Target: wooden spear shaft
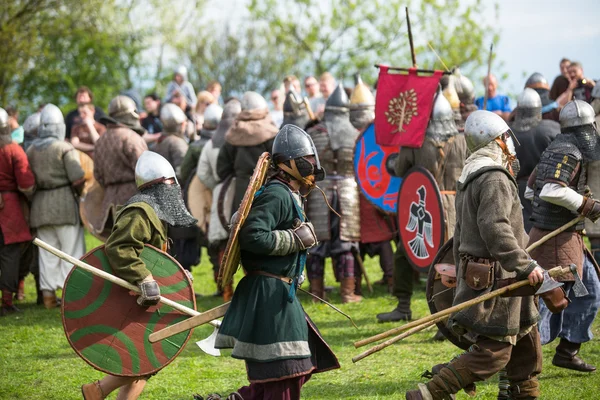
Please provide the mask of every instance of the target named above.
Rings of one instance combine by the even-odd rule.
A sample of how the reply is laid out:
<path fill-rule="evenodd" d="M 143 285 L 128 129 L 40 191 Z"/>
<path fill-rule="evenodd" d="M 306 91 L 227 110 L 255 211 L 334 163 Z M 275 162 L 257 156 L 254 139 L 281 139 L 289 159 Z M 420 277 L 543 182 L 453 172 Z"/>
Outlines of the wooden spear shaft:
<path fill-rule="evenodd" d="M 405 7 L 405 9 L 407 24 L 411 54 L 413 66 L 415 68 L 417 68 L 416 57 L 414 47 L 413 39 L 410 21 L 408 7 Z"/>
<path fill-rule="evenodd" d="M 487 84 L 486 84 L 484 100 L 483 105 L 483 110 L 487 110 L 487 104 L 489 96 L 489 88 L 488 90 L 489 85 L 489 81 L 491 73 L 491 68 L 493 52 L 493 43 L 491 43 L 490 47 L 490 51 L 489 55 L 488 64 L 487 78 L 486 80 Z"/>
<path fill-rule="evenodd" d="M 449 308 L 399 327 L 390 330 L 366 339 L 353 343 L 356 348 L 372 343 L 419 326 L 462 310 L 472 306 L 486 301 L 492 298 L 500 296 L 510 291 L 529 285 L 529 280 L 523 280 L 502 288 L 490 292 L 468 301 Z M 570 267 L 556 267 L 548 271 L 548 274 L 552 277 L 560 276 L 570 272 Z"/>
<path fill-rule="evenodd" d="M 381 343 L 362 353 L 352 358 L 353 364 L 395 343 L 407 337 L 423 330 L 447 318 L 443 316 L 423 324 L 415 327 L 393 338 Z"/>
<path fill-rule="evenodd" d="M 60 250 L 37 238 L 34 238 L 33 244 L 74 265 L 92 274 L 124 288 L 132 291 L 136 293 L 140 293 L 140 289 L 136 286 L 126 281 L 107 272 L 94 267 Z M 201 313 L 167 298 L 161 296 L 159 301 L 164 304 L 185 314 L 192 316 L 196 316 L 201 315 Z M 209 323 L 215 327 L 220 327 L 220 321 L 212 321 Z"/>

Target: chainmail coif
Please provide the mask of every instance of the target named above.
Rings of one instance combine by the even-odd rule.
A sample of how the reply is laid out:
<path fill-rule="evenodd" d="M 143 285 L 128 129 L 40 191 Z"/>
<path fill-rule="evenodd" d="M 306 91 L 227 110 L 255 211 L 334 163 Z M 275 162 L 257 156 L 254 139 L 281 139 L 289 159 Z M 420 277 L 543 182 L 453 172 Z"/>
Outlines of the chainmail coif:
<path fill-rule="evenodd" d="M 130 198 L 126 205 L 138 202 L 142 202 L 146 203 L 152 207 L 156 213 L 159 219 L 174 227 L 190 227 L 198 222 L 188 211 L 183 200 L 181 188 L 178 184 L 170 184 L 158 183 L 142 190 Z"/>

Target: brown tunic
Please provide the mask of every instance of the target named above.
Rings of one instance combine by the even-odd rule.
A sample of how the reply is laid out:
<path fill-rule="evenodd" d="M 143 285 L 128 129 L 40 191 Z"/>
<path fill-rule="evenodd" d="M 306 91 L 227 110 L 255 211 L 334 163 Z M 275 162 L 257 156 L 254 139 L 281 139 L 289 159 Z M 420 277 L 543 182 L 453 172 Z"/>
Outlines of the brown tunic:
<path fill-rule="evenodd" d="M 417 149 L 405 147 L 400 150 L 399 155 L 396 161 L 395 170 L 396 175 L 403 176 L 413 167 L 420 166 L 431 172 L 435 179 L 441 192 L 446 222 L 447 239 L 454 235 L 454 227 L 456 218 L 455 205 L 455 194 L 457 181 L 461 174 L 468 152 L 465 140 L 463 135 L 457 135 L 445 142 L 437 142 L 427 137 L 421 148 Z"/>
<path fill-rule="evenodd" d="M 456 202 L 457 219 L 454 235 L 454 256 L 458 263 L 456 292 L 453 304 L 459 304 L 497 289 L 496 281 L 510 278 L 525 279 L 536 266 L 525 250 L 527 238 L 524 229 L 517 183 L 503 167 L 484 167 L 469 176 L 464 183 L 458 183 Z M 450 326 L 459 327 L 480 335 L 498 337 L 514 336 L 528 331 L 539 319 L 533 296 L 522 297 L 496 297 L 451 315 Z M 494 261 L 493 276 L 494 283 L 488 288 L 476 290 L 469 286 L 465 278 L 465 263 L 461 260 L 466 256 Z"/>
<path fill-rule="evenodd" d="M 177 172 L 178 178 L 181 178 L 178 169 L 181 165 L 189 147 L 185 140 L 181 137 L 174 134 L 170 134 L 162 137 L 153 149 L 154 151 L 162 156 L 169 161 L 169 162 Z"/>
<path fill-rule="evenodd" d="M 97 214 L 88 217 L 90 222 L 98 231 L 102 231 L 109 217 L 115 218 L 116 207 L 125 204 L 129 198 L 137 192 L 137 187 L 135 183 L 135 167 L 138 159 L 142 153 L 148 149 L 144 140 L 136 133 L 125 126 L 111 124 L 104 135 L 98 139 L 95 146 L 94 177 L 104 189 L 105 193 L 101 208 Z"/>

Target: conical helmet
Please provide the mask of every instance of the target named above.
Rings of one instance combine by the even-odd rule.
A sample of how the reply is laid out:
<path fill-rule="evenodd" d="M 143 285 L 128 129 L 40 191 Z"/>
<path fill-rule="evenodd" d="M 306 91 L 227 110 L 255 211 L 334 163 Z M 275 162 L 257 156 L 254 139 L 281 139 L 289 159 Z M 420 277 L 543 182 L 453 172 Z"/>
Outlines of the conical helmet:
<path fill-rule="evenodd" d="M 585 101 L 579 100 L 573 100 L 566 104 L 560 112 L 559 117 L 561 128 L 568 128 L 585 125 L 589 125 L 595 123 L 595 113 L 593 107 Z"/>
<path fill-rule="evenodd" d="M 444 95 L 438 91 L 435 101 L 432 113 L 426 132 L 427 136 L 435 140 L 445 140 L 459 133 L 455 123 L 454 116 L 454 112 L 450 104 Z"/>
<path fill-rule="evenodd" d="M 63 141 L 65 137 L 66 128 L 63 115 L 59 108 L 53 104 L 47 104 L 43 109 L 40 116 L 40 126 L 38 130 L 38 134 L 40 138 L 53 137 Z"/>
<path fill-rule="evenodd" d="M 332 93 L 326 101 L 325 108 L 335 107 L 338 108 L 347 108 L 349 104 L 349 100 L 347 95 L 341 83 L 339 83 L 335 90 Z"/>
<path fill-rule="evenodd" d="M 541 73 L 537 72 L 535 72 L 528 78 L 525 84 L 525 88 L 538 89 L 549 89 L 549 85 L 546 79 Z"/>
<path fill-rule="evenodd" d="M 356 77 L 356 83 L 355 87 L 352 92 L 350 98 L 350 106 L 375 106 L 375 98 L 370 90 L 366 84 L 364 84 L 359 74 Z"/>
<path fill-rule="evenodd" d="M 464 134 L 468 149 L 472 153 L 486 146 L 486 145 L 505 133 L 508 132 L 513 133 L 503 118 L 497 114 L 489 111 L 479 110 L 474 112 L 466 119 Z"/>
<path fill-rule="evenodd" d="M 0 135 L 5 135 L 10 134 L 10 129 L 8 121 L 9 117 L 8 114 L 5 109 L 0 107 Z"/>
<path fill-rule="evenodd" d="M 256 92 L 252 91 L 249 91 L 244 93 L 241 101 L 241 105 L 242 111 L 249 111 L 259 109 L 268 109 L 268 105 L 266 101 L 263 96 Z"/>
<path fill-rule="evenodd" d="M 157 153 L 150 151 L 144 151 L 139 158 L 136 164 L 135 171 L 135 179 L 138 189 L 141 189 L 163 181 L 169 179 L 174 179 L 177 184 L 177 181 L 175 172 L 171 164 L 163 157 Z"/>
<path fill-rule="evenodd" d="M 172 103 L 168 103 L 161 107 L 160 115 L 160 119 L 163 125 L 164 133 L 180 133 L 182 123 L 186 121 L 187 117 L 180 107 Z"/>

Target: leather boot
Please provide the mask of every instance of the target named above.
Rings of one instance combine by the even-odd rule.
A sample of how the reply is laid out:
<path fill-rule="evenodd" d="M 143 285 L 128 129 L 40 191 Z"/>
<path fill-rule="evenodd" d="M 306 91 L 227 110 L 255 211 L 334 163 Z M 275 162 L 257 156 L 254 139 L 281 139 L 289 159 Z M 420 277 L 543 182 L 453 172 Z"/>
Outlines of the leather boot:
<path fill-rule="evenodd" d="M 106 397 L 103 394 L 99 381 L 95 381 L 95 382 L 87 384 L 82 385 L 81 390 L 84 400 L 102 400 Z"/>
<path fill-rule="evenodd" d="M 6 315 L 22 311 L 14 305 L 13 302 L 13 293 L 8 291 L 2 291 L 2 304 L 0 308 L 0 317 L 6 316 Z"/>
<path fill-rule="evenodd" d="M 406 297 L 401 297 L 403 298 L 398 298 L 398 304 L 395 309 L 390 312 L 386 313 L 381 313 L 377 315 L 378 322 L 395 322 L 404 320 L 409 322 L 412 318 L 412 315 L 410 307 L 410 298 Z"/>
<path fill-rule="evenodd" d="M 323 278 L 317 278 L 315 279 L 311 279 L 309 280 L 310 284 L 310 293 L 311 293 L 325 300 L 324 282 Z M 313 302 L 317 303 L 319 302 L 316 298 L 312 298 Z"/>
<path fill-rule="evenodd" d="M 350 277 L 346 278 L 342 278 L 340 288 L 341 293 L 342 303 L 356 303 L 362 301 L 362 296 L 358 296 L 354 294 L 355 289 L 355 285 L 356 281 L 354 277 Z"/>
<path fill-rule="evenodd" d="M 419 382 L 418 389 L 406 392 L 406 400 L 436 400 L 431 393 L 425 384 Z M 452 394 L 442 398 L 445 399 L 449 399 L 454 400 L 456 395 Z"/>
<path fill-rule="evenodd" d="M 57 300 L 55 292 L 46 290 L 43 290 L 43 302 L 46 309 L 50 309 L 55 308 L 58 306 Z"/>
<path fill-rule="evenodd" d="M 362 296 L 363 295 L 362 291 L 362 287 L 361 285 L 362 281 L 362 277 L 361 276 L 357 276 L 356 278 L 355 276 L 355 285 L 354 294 L 358 296 Z"/>
<path fill-rule="evenodd" d="M 225 302 L 230 302 L 233 296 L 233 288 L 232 284 L 227 284 L 223 289 L 223 301 Z"/>
<path fill-rule="evenodd" d="M 592 372 L 596 370 L 596 367 L 585 362 L 577 355 L 580 349 L 581 345 L 580 343 L 574 343 L 562 338 L 556 349 L 556 352 L 552 360 L 552 364 L 558 367 L 584 372 Z"/>

